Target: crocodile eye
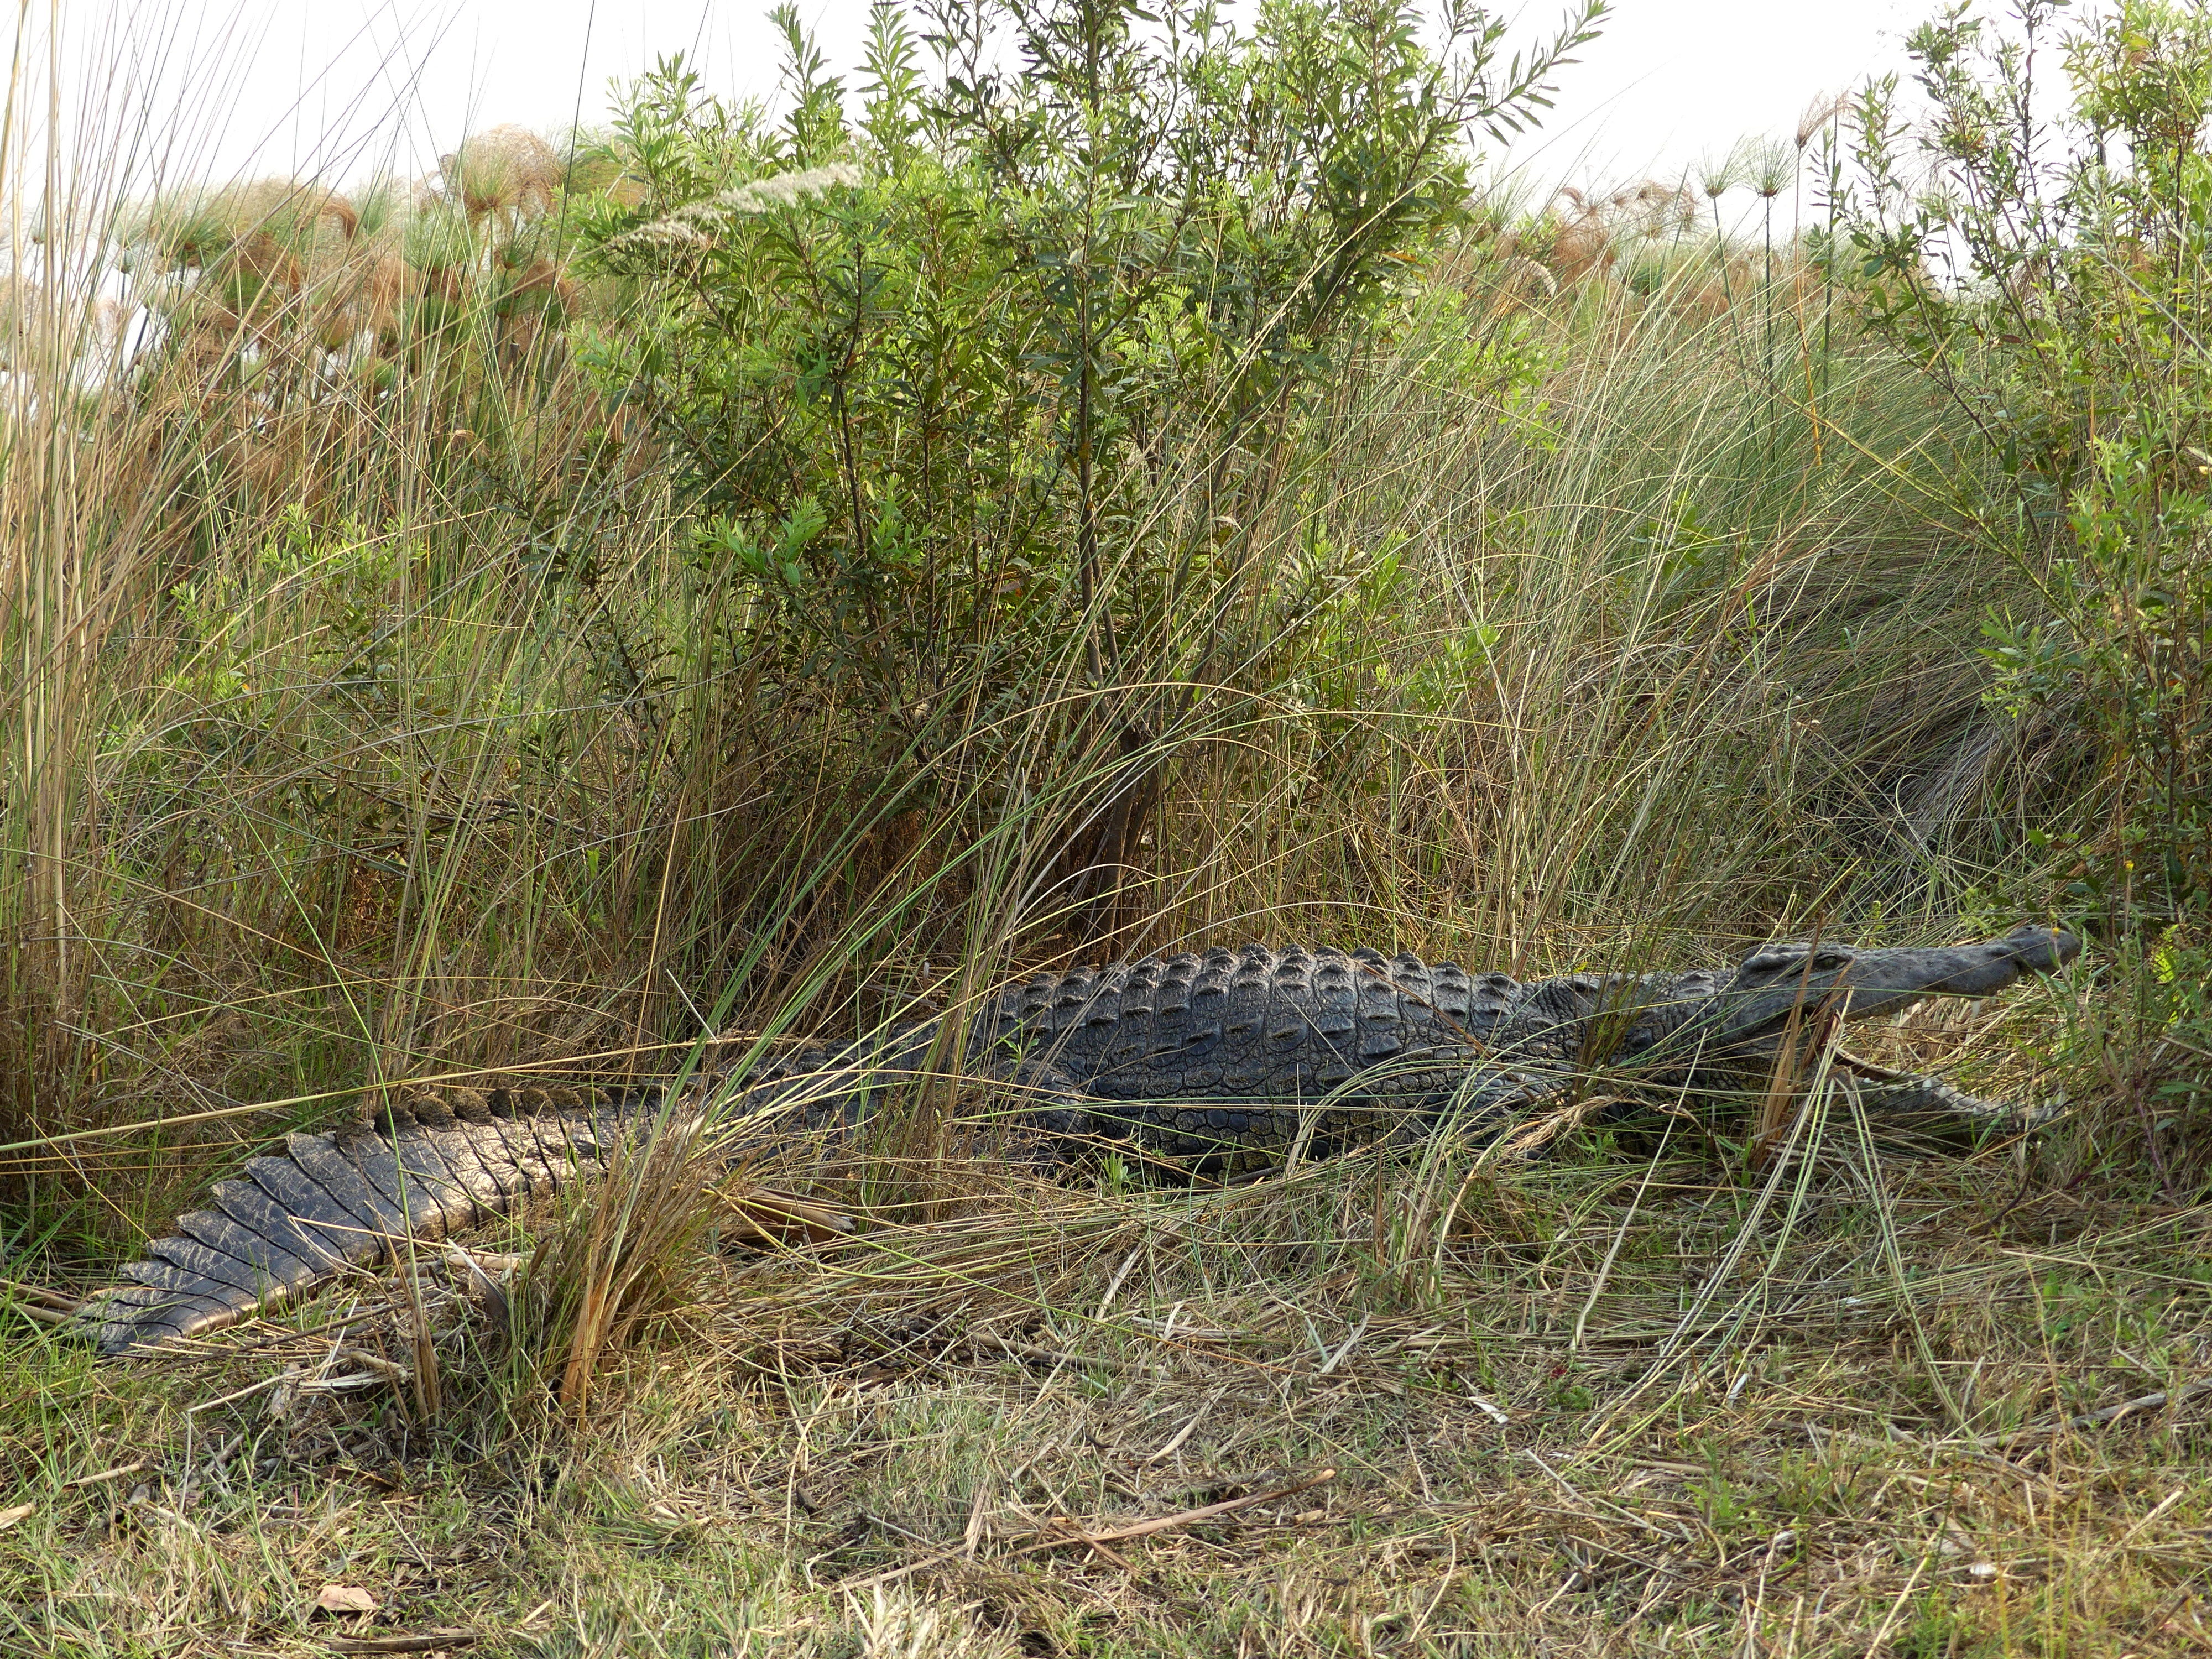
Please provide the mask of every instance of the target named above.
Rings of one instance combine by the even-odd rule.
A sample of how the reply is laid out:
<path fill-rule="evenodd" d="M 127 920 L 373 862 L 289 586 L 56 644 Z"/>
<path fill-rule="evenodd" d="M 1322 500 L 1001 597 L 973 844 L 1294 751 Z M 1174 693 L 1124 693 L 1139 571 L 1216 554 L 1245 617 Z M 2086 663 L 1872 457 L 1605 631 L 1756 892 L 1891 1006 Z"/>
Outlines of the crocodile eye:
<path fill-rule="evenodd" d="M 1752 955 L 1742 963 L 1741 971 L 1747 973 L 1767 972 L 1802 964 L 1804 957 L 1804 947 L 1801 945 L 1780 945 L 1764 949 Z"/>
<path fill-rule="evenodd" d="M 1822 945 L 1814 950 L 1801 941 L 1764 948 L 1744 961 L 1741 970 L 1747 973 L 1772 973 L 1786 970 L 1803 971 L 1809 955 L 1812 968 L 1818 969 L 1844 968 L 1856 959 L 1856 952 L 1847 945 Z"/>

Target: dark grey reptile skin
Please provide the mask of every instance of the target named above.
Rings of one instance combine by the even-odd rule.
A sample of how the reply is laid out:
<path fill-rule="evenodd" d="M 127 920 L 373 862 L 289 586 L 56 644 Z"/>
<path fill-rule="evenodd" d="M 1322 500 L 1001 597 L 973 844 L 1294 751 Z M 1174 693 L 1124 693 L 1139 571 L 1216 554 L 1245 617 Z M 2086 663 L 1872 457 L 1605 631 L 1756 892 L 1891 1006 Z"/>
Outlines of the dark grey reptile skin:
<path fill-rule="evenodd" d="M 1686 1084 L 1705 1070 L 1769 1054 L 1793 1014 L 1826 1006 L 1849 1018 L 1894 1011 L 1929 994 L 1988 995 L 2029 972 L 2055 972 L 2080 951 L 2072 935 L 2034 925 L 1978 945 L 1890 951 L 1778 945 L 1754 953 L 1736 969 L 1641 975 L 1572 975 L 1532 982 L 1364 951 L 1224 949 L 1035 977 L 1001 992 L 962 1026 L 930 1022 L 769 1065 L 722 1091 L 713 1113 L 740 1151 L 798 1133 L 856 1127 L 901 1080 L 941 1070 L 984 1084 L 1005 1105 L 1003 1149 L 1032 1162 L 1066 1161 L 1116 1149 L 1146 1164 L 1192 1176 L 1228 1176 L 1279 1164 L 1295 1146 L 1316 1158 L 1377 1136 L 1411 1137 L 1447 1122 L 1458 1133 L 1493 1137 L 1534 1107 L 1601 1067 Z M 550 1193 L 664 1117 L 655 1089 L 613 1098 L 535 1088 L 484 1095 L 458 1088 L 416 1097 L 380 1127 L 286 1136 L 284 1152 L 255 1158 L 122 1273 L 127 1283 L 88 1302 L 80 1323 L 106 1353 L 210 1330 L 313 1290 L 349 1265 L 365 1266 Z M 1960 1094 L 1932 1077 L 1895 1077 L 1865 1086 L 1862 1103 L 1884 1119 L 1954 1127 L 2020 1126 L 2020 1110 Z"/>

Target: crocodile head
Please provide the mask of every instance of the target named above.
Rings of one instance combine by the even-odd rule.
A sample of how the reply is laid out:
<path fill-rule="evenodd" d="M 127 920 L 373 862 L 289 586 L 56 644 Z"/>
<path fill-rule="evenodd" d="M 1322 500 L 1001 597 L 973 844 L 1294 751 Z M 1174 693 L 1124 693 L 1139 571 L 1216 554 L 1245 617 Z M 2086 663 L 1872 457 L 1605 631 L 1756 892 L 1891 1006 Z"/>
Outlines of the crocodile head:
<path fill-rule="evenodd" d="M 2002 939 L 1967 945 L 1877 949 L 1827 943 L 1789 943 L 1765 946 L 1749 956 L 1686 1021 L 1678 1036 L 1692 1037 L 1712 1050 L 1741 1053 L 1770 1045 L 1780 1037 L 1794 1007 L 1810 1012 L 1826 1005 L 1853 1020 L 1899 1011 L 1934 995 L 1985 996 L 2003 989 L 2029 973 L 2055 973 L 2079 955 L 2081 941 L 2070 932 L 2038 923 L 2026 923 Z"/>

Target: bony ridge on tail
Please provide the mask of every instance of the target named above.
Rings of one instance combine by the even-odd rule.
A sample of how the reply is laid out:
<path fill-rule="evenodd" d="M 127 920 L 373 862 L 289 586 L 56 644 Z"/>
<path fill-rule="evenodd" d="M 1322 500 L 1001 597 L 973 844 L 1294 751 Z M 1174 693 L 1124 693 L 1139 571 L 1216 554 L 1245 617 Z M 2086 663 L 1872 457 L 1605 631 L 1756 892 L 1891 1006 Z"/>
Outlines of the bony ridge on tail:
<path fill-rule="evenodd" d="M 1791 1022 L 1823 1010 L 1846 1020 L 1897 1012 L 1929 995 L 1990 995 L 2029 974 L 2058 972 L 2081 951 L 2067 931 L 2029 923 L 1999 939 L 1955 946 L 1869 950 L 1829 942 L 1763 946 L 1732 969 L 1518 980 L 1368 951 L 1245 946 L 1038 975 L 1002 991 L 962 1027 L 931 1021 L 769 1066 L 723 1092 L 717 1114 L 739 1124 L 732 1145 L 858 1127 L 888 1089 L 953 1049 L 961 1074 L 1010 1096 L 1009 1136 L 1030 1162 L 1066 1160 L 1116 1146 L 1194 1176 L 1234 1177 L 1278 1164 L 1295 1146 L 1316 1158 L 1383 1133 L 1406 1137 L 1438 1129 L 1493 1139 L 1597 1067 L 1622 1067 L 1680 1086 L 1773 1055 Z M 371 1125 L 285 1137 L 283 1148 L 251 1159 L 83 1309 L 77 1324 L 109 1353 L 210 1331 L 311 1292 L 340 1270 L 385 1260 L 410 1240 L 437 1238 L 600 1168 L 674 1110 L 657 1088 L 611 1096 L 571 1090 L 424 1093 Z M 2021 1126 L 2021 1111 L 1961 1094 L 1936 1078 L 1883 1073 L 1863 1091 L 1865 1106 L 1879 1116 L 1951 1126 Z"/>

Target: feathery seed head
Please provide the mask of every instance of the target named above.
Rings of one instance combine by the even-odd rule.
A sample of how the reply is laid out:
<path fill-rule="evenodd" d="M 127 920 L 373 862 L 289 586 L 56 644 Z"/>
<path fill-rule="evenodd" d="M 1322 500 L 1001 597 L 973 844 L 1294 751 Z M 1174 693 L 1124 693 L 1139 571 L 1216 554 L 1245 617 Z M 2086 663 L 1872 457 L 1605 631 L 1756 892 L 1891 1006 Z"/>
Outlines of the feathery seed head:
<path fill-rule="evenodd" d="M 759 212 L 771 206 L 789 206 L 804 196 L 820 193 L 836 186 L 857 186 L 864 178 L 860 167 L 848 163 L 836 163 L 817 167 L 774 175 L 733 187 L 712 199 L 723 209 L 732 213 Z"/>
<path fill-rule="evenodd" d="M 683 204 L 612 240 L 611 246 L 707 249 L 714 246 L 721 222 L 728 218 L 793 205 L 804 198 L 841 186 L 856 186 L 864 180 L 860 168 L 848 163 L 835 164 L 777 174 L 732 187 L 706 199 Z"/>
<path fill-rule="evenodd" d="M 1716 200 L 1736 185 L 1741 177 L 1741 146 L 1717 158 L 1709 155 L 1698 163 L 1695 171 L 1699 187 L 1708 198 Z"/>
<path fill-rule="evenodd" d="M 1788 188 L 1796 177 L 1796 153 L 1778 139 L 1765 138 L 1750 142 L 1745 151 L 1745 180 L 1754 192 L 1769 201 Z"/>
<path fill-rule="evenodd" d="M 1795 148 L 1802 151 L 1810 143 L 1814 137 L 1847 107 L 1850 100 L 1847 94 L 1838 92 L 1818 95 L 1809 102 L 1801 115 L 1794 137 Z"/>

